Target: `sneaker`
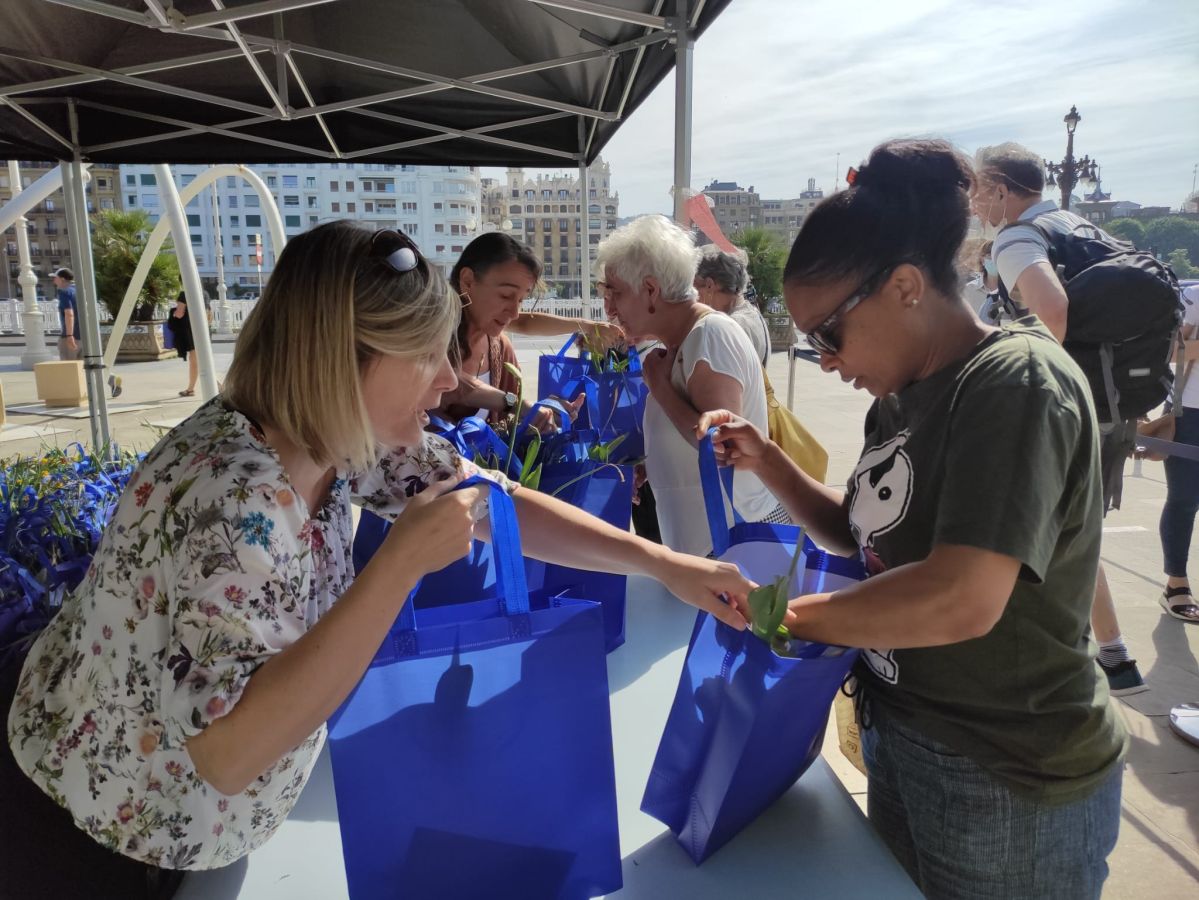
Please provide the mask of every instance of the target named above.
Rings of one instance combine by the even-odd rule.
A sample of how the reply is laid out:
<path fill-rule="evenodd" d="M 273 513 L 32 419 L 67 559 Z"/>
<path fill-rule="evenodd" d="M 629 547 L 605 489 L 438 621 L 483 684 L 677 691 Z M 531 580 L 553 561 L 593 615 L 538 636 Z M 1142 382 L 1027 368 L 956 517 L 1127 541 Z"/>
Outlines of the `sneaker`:
<path fill-rule="evenodd" d="M 1114 696 L 1125 696 L 1142 692 L 1149 689 L 1145 683 L 1139 671 L 1135 660 L 1126 660 L 1110 666 L 1099 663 L 1108 680 L 1110 694 Z"/>

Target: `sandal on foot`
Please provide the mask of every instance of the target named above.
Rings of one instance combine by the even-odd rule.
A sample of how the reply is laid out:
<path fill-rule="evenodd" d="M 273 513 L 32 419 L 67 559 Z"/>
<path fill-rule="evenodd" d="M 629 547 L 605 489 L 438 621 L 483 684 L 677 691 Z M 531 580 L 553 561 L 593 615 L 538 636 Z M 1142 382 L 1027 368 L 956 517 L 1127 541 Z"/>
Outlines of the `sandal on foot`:
<path fill-rule="evenodd" d="M 189 397 L 194 396 L 194 390 L 188 389 L 179 392 L 179 396 L 184 397 Z"/>
<path fill-rule="evenodd" d="M 1158 600 L 1163 608 L 1170 616 L 1189 623 L 1199 623 L 1199 605 L 1195 604 L 1190 587 L 1167 587 Z"/>

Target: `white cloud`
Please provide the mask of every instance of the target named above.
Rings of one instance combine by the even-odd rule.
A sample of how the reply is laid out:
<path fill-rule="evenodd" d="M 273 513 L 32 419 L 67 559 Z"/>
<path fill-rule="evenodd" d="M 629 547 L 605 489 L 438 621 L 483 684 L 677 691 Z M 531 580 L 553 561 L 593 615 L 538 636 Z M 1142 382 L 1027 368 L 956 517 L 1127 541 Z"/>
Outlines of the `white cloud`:
<path fill-rule="evenodd" d="M 692 187 L 701 187 L 710 179 L 735 180 L 770 197 L 795 196 L 812 176 L 825 191 L 877 143 L 895 136 L 934 135 L 947 137 L 971 153 L 980 146 L 1014 139 L 1055 160 L 1065 155 L 1064 113 L 1075 103 L 1083 117 L 1076 136 L 1076 152 L 1100 160 L 1105 188 L 1117 198 L 1177 207 L 1192 186 L 1192 169 L 1199 158 L 1199 5 L 1192 0 L 1092 0 L 1088 3 L 960 0 L 862 0 L 856 4 L 801 2 L 794 0 L 734 0 L 696 45 Z M 673 79 L 669 77 L 626 122 L 602 154 L 612 165 L 614 186 L 620 190 L 622 215 L 669 210 L 673 151 Z"/>

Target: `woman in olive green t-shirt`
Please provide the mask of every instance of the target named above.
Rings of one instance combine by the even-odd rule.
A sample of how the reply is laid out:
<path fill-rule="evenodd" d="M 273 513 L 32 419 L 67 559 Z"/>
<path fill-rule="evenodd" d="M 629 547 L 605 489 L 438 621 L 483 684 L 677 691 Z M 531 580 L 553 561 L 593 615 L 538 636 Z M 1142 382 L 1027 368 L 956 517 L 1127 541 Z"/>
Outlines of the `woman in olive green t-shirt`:
<path fill-rule="evenodd" d="M 998 329 L 981 323 L 960 295 L 955 256 L 966 234 L 973 181 L 969 162 L 944 141 L 894 141 L 878 147 L 845 189 L 826 200 L 809 216 L 790 253 L 784 277 L 787 306 L 826 370 L 877 398 L 866 419 L 864 450 L 844 492 L 811 480 L 749 424 L 723 411 L 702 417 L 699 432 L 718 425 L 718 454 L 738 469 L 757 473 L 797 520 L 830 550 L 861 553 L 873 577 L 839 592 L 795 598 L 787 625 L 800 638 L 867 648 L 855 672 L 862 686 L 863 742 L 869 776 L 868 817 L 927 897 L 1098 898 L 1118 831 L 1122 764 L 1127 739 L 1097 665 L 1088 622 L 1102 535 L 1097 428 L 1088 388 L 1075 364 L 1035 318 Z"/>

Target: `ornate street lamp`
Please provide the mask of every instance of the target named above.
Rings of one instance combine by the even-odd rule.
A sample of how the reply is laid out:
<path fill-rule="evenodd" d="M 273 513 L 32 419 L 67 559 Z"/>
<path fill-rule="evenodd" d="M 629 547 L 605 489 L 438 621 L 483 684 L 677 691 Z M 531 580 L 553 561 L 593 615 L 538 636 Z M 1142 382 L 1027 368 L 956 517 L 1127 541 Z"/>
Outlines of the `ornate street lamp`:
<path fill-rule="evenodd" d="M 1061 208 L 1069 211 L 1072 191 L 1079 182 L 1095 183 L 1098 162 L 1086 156 L 1076 160 L 1073 151 L 1074 133 L 1082 117 L 1074 105 L 1064 118 L 1068 137 L 1066 156 L 1061 163 L 1045 161 L 1045 166 L 1049 175 L 1048 186 L 1060 186 L 1062 197 Z"/>

